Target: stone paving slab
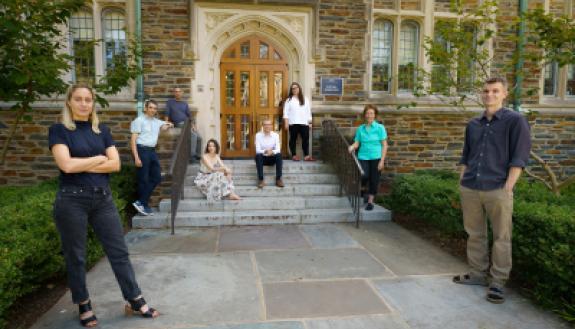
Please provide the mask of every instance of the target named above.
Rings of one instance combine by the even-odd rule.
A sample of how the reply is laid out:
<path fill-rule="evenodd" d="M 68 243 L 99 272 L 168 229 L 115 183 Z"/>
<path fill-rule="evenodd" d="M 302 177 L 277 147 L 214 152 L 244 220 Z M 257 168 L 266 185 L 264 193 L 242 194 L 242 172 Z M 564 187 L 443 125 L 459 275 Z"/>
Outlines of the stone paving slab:
<path fill-rule="evenodd" d="M 463 273 L 469 270 L 468 266 L 462 261 L 440 249 L 428 241 L 422 239 L 411 232 L 392 222 L 384 222 L 370 223 L 362 222 L 358 231 L 355 226 L 349 225 L 338 224 L 338 227 L 344 229 L 356 240 L 368 250 L 394 273 L 397 275 L 412 275 L 458 273 Z"/>
<path fill-rule="evenodd" d="M 126 236 L 137 277 L 147 300 L 163 314 L 159 319 L 124 318 L 123 299 L 106 258 L 87 273 L 88 284 L 96 313 L 100 321 L 98 328 L 155 329 L 373 329 L 481 329 L 556 329 L 569 328 L 557 316 L 533 306 L 531 302 L 510 291 L 507 303 L 495 305 L 485 301 L 485 288 L 452 284 L 450 273 L 458 273 L 467 266 L 394 223 L 363 223 L 359 231 L 350 224 L 211 228 L 178 229 L 173 237 L 168 230 L 150 230 L 134 231 Z M 33 329 L 66 329 L 79 328 L 77 309 L 68 293 L 34 325 Z M 231 251 L 218 252 L 217 244 L 226 248 Z"/>
<path fill-rule="evenodd" d="M 389 309 L 368 284 L 363 280 L 346 280 L 342 281 L 302 282 L 285 282 L 264 284 L 263 286 L 266 303 L 267 319 L 311 318 L 318 317 L 355 315 L 370 314 L 381 314 L 388 313 Z"/>
<path fill-rule="evenodd" d="M 392 307 L 396 309 L 413 329 L 513 329 L 544 329 L 567 328 L 567 326 L 548 313 L 538 310 L 526 299 L 509 290 L 506 296 L 506 302 L 498 305 L 485 301 L 486 287 L 459 285 L 451 282 L 451 276 L 423 276 L 421 277 L 406 277 L 387 280 L 375 280 L 374 285 L 389 303 Z"/>
<path fill-rule="evenodd" d="M 183 229 L 181 228 L 176 230 L 175 235 L 171 235 L 171 232 L 167 230 L 134 230 L 128 233 L 125 237 L 126 242 L 129 248 L 131 254 L 169 253 L 204 253 L 215 252 L 218 232 L 218 228 L 200 229 Z"/>
<path fill-rule="evenodd" d="M 303 323 L 298 321 L 280 321 L 276 322 L 255 323 L 239 324 L 229 324 L 212 326 L 204 327 L 195 327 L 177 328 L 180 329 L 305 329 Z"/>
<path fill-rule="evenodd" d="M 169 328 L 205 324 L 205 325 L 230 322 L 256 322 L 262 319 L 258 291 L 250 255 L 246 253 L 228 253 L 211 255 L 143 255 L 131 257 L 135 272 L 146 300 L 163 315 L 153 320 L 138 318 L 126 318 L 123 313 L 123 300 L 118 286 L 106 259 L 102 261 L 88 274 L 88 283 L 94 308 L 99 320 L 98 329 L 119 328 L 127 329 L 146 328 Z M 55 307 L 45 314 L 33 328 L 37 329 L 42 328 L 75 329 L 79 328 L 77 306 L 72 305 L 70 295 L 66 294 Z"/>
<path fill-rule="evenodd" d="M 409 325 L 397 314 L 389 314 L 385 315 L 375 315 L 354 317 L 342 318 L 333 318 L 327 319 L 307 320 L 305 321 L 306 329 L 410 329 Z"/>
<path fill-rule="evenodd" d="M 359 244 L 346 232 L 341 228 L 331 225 L 302 225 L 298 227 L 311 243 L 313 248 L 322 248 L 326 249 L 331 248 L 352 248 L 359 247 Z"/>
<path fill-rule="evenodd" d="M 222 252 L 225 251 L 251 250 L 276 249 L 291 249 L 310 248 L 309 244 L 299 230 L 297 226 L 289 225 L 284 226 L 258 226 L 236 227 L 222 227 L 221 230 L 218 250 Z"/>
<path fill-rule="evenodd" d="M 256 259 L 261 278 L 263 282 L 271 282 L 308 279 L 356 278 L 373 277 L 387 277 L 391 276 L 384 266 L 378 262 L 363 249 L 355 249 L 321 249 L 274 251 L 265 251 L 255 252 Z"/>

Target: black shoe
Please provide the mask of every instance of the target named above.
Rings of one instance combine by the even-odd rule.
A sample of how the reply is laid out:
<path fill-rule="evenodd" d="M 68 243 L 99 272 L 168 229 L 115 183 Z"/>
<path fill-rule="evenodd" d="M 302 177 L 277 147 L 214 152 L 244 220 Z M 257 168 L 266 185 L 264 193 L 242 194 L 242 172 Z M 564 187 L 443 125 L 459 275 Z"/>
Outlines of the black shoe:
<path fill-rule="evenodd" d="M 374 207 L 373 203 L 368 203 L 366 207 L 365 208 L 366 211 L 370 211 L 374 209 Z"/>

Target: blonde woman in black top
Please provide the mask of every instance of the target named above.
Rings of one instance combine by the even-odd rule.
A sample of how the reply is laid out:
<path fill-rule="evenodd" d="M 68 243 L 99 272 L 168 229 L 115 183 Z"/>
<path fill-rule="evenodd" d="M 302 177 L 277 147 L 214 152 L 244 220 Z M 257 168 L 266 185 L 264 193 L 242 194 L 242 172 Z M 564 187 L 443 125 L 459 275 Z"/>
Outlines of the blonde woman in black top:
<path fill-rule="evenodd" d="M 123 231 L 118 211 L 115 207 L 109 185 L 109 173 L 120 171 L 120 158 L 108 127 L 100 123 L 94 106 L 94 93 L 90 87 L 83 85 L 75 85 L 70 87 L 62 114 L 62 122 L 51 126 L 49 132 L 49 146 L 60 171 L 59 188 L 54 205 L 54 219 L 61 238 L 62 248 L 66 264 L 69 285 L 74 303 L 79 304 L 80 322 L 83 327 L 95 327 L 98 322 L 93 312 L 86 284 L 85 262 L 87 225 L 91 225 L 102 244 L 121 289 L 124 299 L 128 301 L 125 308 L 127 314 L 137 313 L 146 318 L 156 318 L 160 313 L 147 305 L 137 284 L 123 235 Z"/>

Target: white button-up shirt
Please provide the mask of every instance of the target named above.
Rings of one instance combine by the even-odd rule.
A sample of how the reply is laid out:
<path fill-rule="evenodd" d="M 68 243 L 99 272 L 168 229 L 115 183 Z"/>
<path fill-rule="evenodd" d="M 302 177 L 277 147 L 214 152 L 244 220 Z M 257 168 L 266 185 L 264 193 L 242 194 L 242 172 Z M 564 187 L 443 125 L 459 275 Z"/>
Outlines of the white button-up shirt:
<path fill-rule="evenodd" d="M 287 100 L 284 105 L 283 118 L 288 120 L 289 125 L 298 124 L 307 125 L 312 122 L 312 118 L 309 99 L 304 98 L 304 105 L 300 105 L 299 100 L 297 96 L 292 96 L 292 98 Z"/>
<path fill-rule="evenodd" d="M 262 131 L 261 131 L 256 134 L 255 138 L 256 152 L 258 154 L 263 154 L 266 149 L 272 149 L 274 154 L 274 155 L 281 152 L 281 147 L 280 143 L 279 136 L 276 132 L 272 131 L 268 134 Z"/>

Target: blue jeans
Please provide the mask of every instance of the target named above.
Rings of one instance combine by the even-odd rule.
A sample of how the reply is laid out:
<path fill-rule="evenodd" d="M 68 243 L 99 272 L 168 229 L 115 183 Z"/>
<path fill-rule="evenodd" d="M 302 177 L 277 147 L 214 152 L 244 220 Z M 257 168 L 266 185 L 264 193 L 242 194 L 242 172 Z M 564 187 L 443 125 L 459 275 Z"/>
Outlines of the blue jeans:
<path fill-rule="evenodd" d="M 263 180 L 263 165 L 269 166 L 274 165 L 276 166 L 276 180 L 281 179 L 282 175 L 282 159 L 281 152 L 272 156 L 265 156 L 262 154 L 256 154 L 255 158 L 258 178 L 259 180 Z"/>
<path fill-rule="evenodd" d="M 138 200 L 146 207 L 148 207 L 148 202 L 155 188 L 161 181 L 161 169 L 158 157 L 154 149 L 154 148 L 137 145 L 138 154 L 142 163 L 142 167 L 139 167 L 137 171 L 138 189 L 137 187 L 138 195 Z"/>
<path fill-rule="evenodd" d="M 77 304 L 88 299 L 89 295 L 86 285 L 86 271 L 85 267 L 87 230 L 87 225 L 90 224 L 103 247 L 122 292 L 124 299 L 133 299 L 141 294 L 129 256 L 128 249 L 124 241 L 123 230 L 119 214 L 112 197 L 109 187 L 100 188 L 88 187 L 61 187 L 57 194 L 54 204 L 54 220 L 60 235 L 63 253 L 66 265 L 68 282 L 73 302 Z"/>

